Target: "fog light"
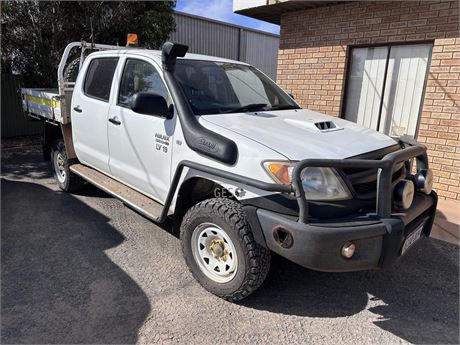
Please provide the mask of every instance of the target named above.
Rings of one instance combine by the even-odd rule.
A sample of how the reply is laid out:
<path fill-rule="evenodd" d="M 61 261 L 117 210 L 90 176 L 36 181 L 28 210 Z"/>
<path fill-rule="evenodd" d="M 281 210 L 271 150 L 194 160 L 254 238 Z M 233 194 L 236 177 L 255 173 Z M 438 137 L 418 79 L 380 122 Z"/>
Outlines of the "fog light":
<path fill-rule="evenodd" d="M 356 248 L 355 244 L 351 242 L 346 242 L 348 243 L 344 244 L 341 250 L 341 255 L 346 258 L 349 259 L 353 256 Z"/>
<path fill-rule="evenodd" d="M 427 194 L 430 194 L 432 190 L 433 180 L 433 174 L 431 169 L 423 169 L 416 173 L 414 180 L 416 185 L 419 190 Z"/>
<path fill-rule="evenodd" d="M 395 206 L 401 209 L 408 209 L 411 205 L 413 200 L 414 194 L 414 186 L 413 182 L 409 180 L 404 179 L 399 181 L 394 190 L 394 200 Z"/>

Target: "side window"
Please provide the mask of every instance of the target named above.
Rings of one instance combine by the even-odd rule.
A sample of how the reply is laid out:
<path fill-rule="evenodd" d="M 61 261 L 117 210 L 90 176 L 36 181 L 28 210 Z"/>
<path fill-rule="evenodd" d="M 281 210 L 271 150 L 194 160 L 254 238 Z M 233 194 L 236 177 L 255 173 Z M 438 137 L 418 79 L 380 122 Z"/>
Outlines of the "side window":
<path fill-rule="evenodd" d="M 105 101 L 109 101 L 110 94 L 112 82 L 115 70 L 118 62 L 118 58 L 109 57 L 111 58 L 98 58 L 91 61 L 87 71 L 84 83 L 84 91 L 85 95 Z"/>
<path fill-rule="evenodd" d="M 133 59 L 127 59 L 121 80 L 118 100 L 118 104 L 122 106 L 128 106 L 129 104 L 130 97 L 136 93 L 140 92 L 155 93 L 160 95 L 167 99 L 168 99 L 168 92 L 157 70 L 149 63 L 141 60 Z"/>

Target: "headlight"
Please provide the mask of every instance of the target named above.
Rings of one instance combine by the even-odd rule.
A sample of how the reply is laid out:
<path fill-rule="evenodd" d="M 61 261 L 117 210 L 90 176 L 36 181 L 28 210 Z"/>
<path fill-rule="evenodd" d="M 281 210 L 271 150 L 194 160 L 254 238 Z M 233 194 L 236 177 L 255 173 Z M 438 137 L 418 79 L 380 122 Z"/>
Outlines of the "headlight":
<path fill-rule="evenodd" d="M 303 169 L 300 176 L 306 199 L 311 200 L 341 200 L 350 199 L 351 195 L 348 189 L 345 185 L 342 179 L 333 169 L 327 168 L 308 167 Z M 266 170 L 269 174 L 277 183 L 284 184 L 290 184 L 292 179 L 292 173 L 295 163 L 287 162 L 264 162 L 263 165 Z"/>
<path fill-rule="evenodd" d="M 308 167 L 303 169 L 300 176 L 306 199 L 313 200 L 341 200 L 350 199 L 351 195 L 341 178 L 335 171 L 329 168 Z"/>

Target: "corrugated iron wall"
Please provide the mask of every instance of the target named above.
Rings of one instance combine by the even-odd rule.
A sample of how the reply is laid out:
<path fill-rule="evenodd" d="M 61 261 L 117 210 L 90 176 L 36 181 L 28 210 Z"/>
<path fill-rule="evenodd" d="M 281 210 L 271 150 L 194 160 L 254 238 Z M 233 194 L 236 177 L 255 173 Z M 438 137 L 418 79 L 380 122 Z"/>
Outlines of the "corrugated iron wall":
<path fill-rule="evenodd" d="M 1 136 L 4 137 L 23 136 L 28 135 L 35 135 L 41 133 L 43 125 L 40 121 L 33 121 L 25 117 L 22 110 L 22 103 L 20 93 L 18 90 L 20 89 L 20 77 L 16 75 L 2 74 L 1 77 Z"/>
<path fill-rule="evenodd" d="M 265 73 L 274 80 L 276 80 L 279 43 L 279 39 L 277 36 L 265 35 L 257 32 L 249 31 L 244 31 L 246 36 L 246 52 L 244 61 L 256 67 Z"/>
<path fill-rule="evenodd" d="M 189 46 L 189 51 L 193 53 L 216 56 L 226 58 L 247 62 L 261 70 L 273 79 L 276 79 L 277 65 L 277 59 L 279 43 L 279 36 L 236 26 L 197 16 L 177 12 L 173 15 L 176 21 L 176 32 L 171 33 L 170 40 L 186 44 Z"/>
<path fill-rule="evenodd" d="M 238 60 L 239 42 L 239 29 L 235 27 L 204 20 L 198 18 L 180 14 L 174 14 L 176 25 L 176 32 L 171 33 L 170 40 L 183 43 L 189 45 L 189 52 L 193 53 L 216 56 Z"/>

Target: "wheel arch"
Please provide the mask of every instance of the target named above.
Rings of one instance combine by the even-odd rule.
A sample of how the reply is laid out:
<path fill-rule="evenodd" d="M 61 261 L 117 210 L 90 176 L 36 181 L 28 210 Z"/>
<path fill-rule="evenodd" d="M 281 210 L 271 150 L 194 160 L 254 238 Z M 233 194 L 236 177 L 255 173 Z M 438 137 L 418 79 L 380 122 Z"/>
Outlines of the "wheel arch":
<path fill-rule="evenodd" d="M 51 161 L 51 149 L 54 142 L 59 139 L 63 139 L 62 131 L 59 126 L 43 121 L 43 133 L 41 142 L 42 146 L 43 157 L 45 161 Z"/>
<path fill-rule="evenodd" d="M 181 223 L 184 216 L 189 209 L 196 204 L 207 199 L 221 197 L 235 201 L 241 204 L 241 201 L 236 197 L 232 188 L 227 183 L 215 180 L 209 177 L 197 176 L 192 176 L 182 182 L 178 192 L 174 209 L 173 226 L 174 232 L 178 234 Z M 266 242 L 256 213 L 257 209 L 256 207 L 243 205 L 246 214 L 247 220 L 250 226 L 256 242 L 266 248 Z M 238 191 L 238 186 L 234 186 Z M 229 188 L 225 187 L 226 184 Z"/>
<path fill-rule="evenodd" d="M 191 207 L 200 202 L 207 199 L 217 197 L 223 197 L 237 201 L 238 201 L 230 191 L 221 184 L 209 178 L 200 176 L 192 176 L 183 181 L 178 191 L 174 209 L 174 226 L 175 230 L 179 229 L 182 219 L 185 214 Z"/>

